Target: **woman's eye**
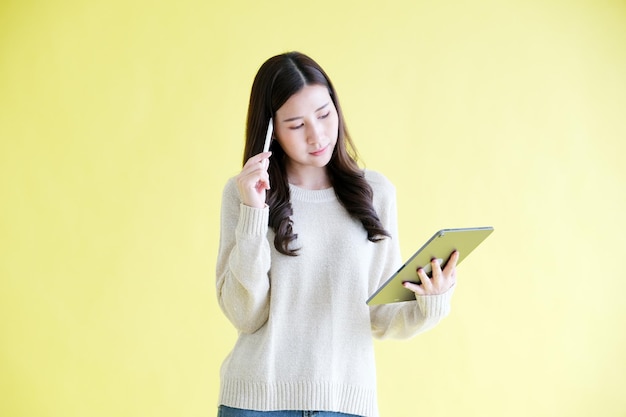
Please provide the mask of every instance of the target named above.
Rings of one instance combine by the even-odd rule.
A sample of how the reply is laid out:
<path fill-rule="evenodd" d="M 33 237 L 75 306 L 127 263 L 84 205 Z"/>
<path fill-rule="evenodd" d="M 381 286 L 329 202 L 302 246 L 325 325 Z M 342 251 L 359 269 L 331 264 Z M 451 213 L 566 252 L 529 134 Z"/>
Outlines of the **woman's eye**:
<path fill-rule="evenodd" d="M 328 111 L 328 112 L 318 117 L 321 119 L 324 119 L 328 117 L 330 115 L 330 111 Z"/>
<path fill-rule="evenodd" d="M 294 126 L 290 126 L 289 129 L 294 130 L 296 130 L 302 127 L 303 126 L 305 125 L 303 124 L 299 124 L 301 125 Z"/>

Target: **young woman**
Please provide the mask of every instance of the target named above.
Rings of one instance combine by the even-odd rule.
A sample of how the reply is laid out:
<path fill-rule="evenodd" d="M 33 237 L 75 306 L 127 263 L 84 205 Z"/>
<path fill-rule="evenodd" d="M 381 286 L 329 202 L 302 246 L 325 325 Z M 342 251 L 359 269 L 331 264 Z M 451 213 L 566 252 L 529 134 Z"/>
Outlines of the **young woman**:
<path fill-rule="evenodd" d="M 222 366 L 219 417 L 378 416 L 373 337 L 409 338 L 432 327 L 448 314 L 456 275 L 456 252 L 443 270 L 433 261 L 433 275 L 431 279 L 421 270 L 417 271 L 421 284 L 404 284 L 416 294 L 416 301 L 369 307 L 365 301 L 402 263 L 398 242 L 395 191 L 393 186 L 382 174 L 359 168 L 354 147 L 346 128 L 336 91 L 323 69 L 309 57 L 295 51 L 270 58 L 260 68 L 253 83 L 248 110 L 243 170 L 227 182 L 223 194 L 216 288 L 220 307 L 239 333 L 236 344 Z M 274 135 L 269 152 L 262 152 L 270 118 L 273 122 Z"/>

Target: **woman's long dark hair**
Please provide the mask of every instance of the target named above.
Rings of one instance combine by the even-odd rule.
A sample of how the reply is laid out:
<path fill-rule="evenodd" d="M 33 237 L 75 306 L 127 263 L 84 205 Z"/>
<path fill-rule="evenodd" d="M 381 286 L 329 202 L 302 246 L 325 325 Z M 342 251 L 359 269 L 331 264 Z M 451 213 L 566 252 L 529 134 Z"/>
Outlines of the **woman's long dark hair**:
<path fill-rule="evenodd" d="M 324 85 L 328 90 L 338 114 L 338 139 L 327 168 L 330 181 L 339 200 L 349 213 L 363 224 L 370 241 L 375 242 L 390 236 L 382 225 L 373 205 L 373 190 L 365 179 L 363 170 L 358 167 L 356 149 L 347 131 L 337 94 L 329 78 L 320 66 L 308 56 L 298 52 L 290 52 L 269 58 L 260 68 L 253 82 L 248 110 L 246 130 L 246 140 L 243 163 L 256 154 L 261 153 L 270 118 L 275 116 L 275 112 L 294 94 L 307 85 Z M 278 142 L 274 140 L 271 145 L 272 157 L 268 168 L 271 187 L 267 195 L 267 203 L 270 209 L 269 224 L 275 232 L 274 246 L 281 253 L 292 256 L 297 255 L 297 250 L 289 246 L 298 237 L 293 232 L 291 216 L 293 212 L 290 200 L 289 186 L 286 172 L 285 153 Z"/>

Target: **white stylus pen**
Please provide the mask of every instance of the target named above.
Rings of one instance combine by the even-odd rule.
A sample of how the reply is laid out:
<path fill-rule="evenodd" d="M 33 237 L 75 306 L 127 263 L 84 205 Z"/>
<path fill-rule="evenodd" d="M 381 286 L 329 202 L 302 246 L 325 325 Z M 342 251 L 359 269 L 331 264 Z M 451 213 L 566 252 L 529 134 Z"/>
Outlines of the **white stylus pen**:
<path fill-rule="evenodd" d="M 265 140 L 263 150 L 263 152 L 268 152 L 271 143 L 271 139 L 273 134 L 273 118 L 270 118 L 269 123 L 269 124 Z"/>

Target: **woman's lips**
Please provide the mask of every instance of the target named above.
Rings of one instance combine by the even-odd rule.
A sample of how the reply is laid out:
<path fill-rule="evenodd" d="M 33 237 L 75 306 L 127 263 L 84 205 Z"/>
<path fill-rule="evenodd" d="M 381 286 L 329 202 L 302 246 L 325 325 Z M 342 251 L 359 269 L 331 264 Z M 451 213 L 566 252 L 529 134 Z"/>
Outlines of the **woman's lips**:
<path fill-rule="evenodd" d="M 326 145 L 326 146 L 319 150 L 314 152 L 310 152 L 311 155 L 315 156 L 319 156 L 323 154 L 327 149 L 329 145 Z"/>

